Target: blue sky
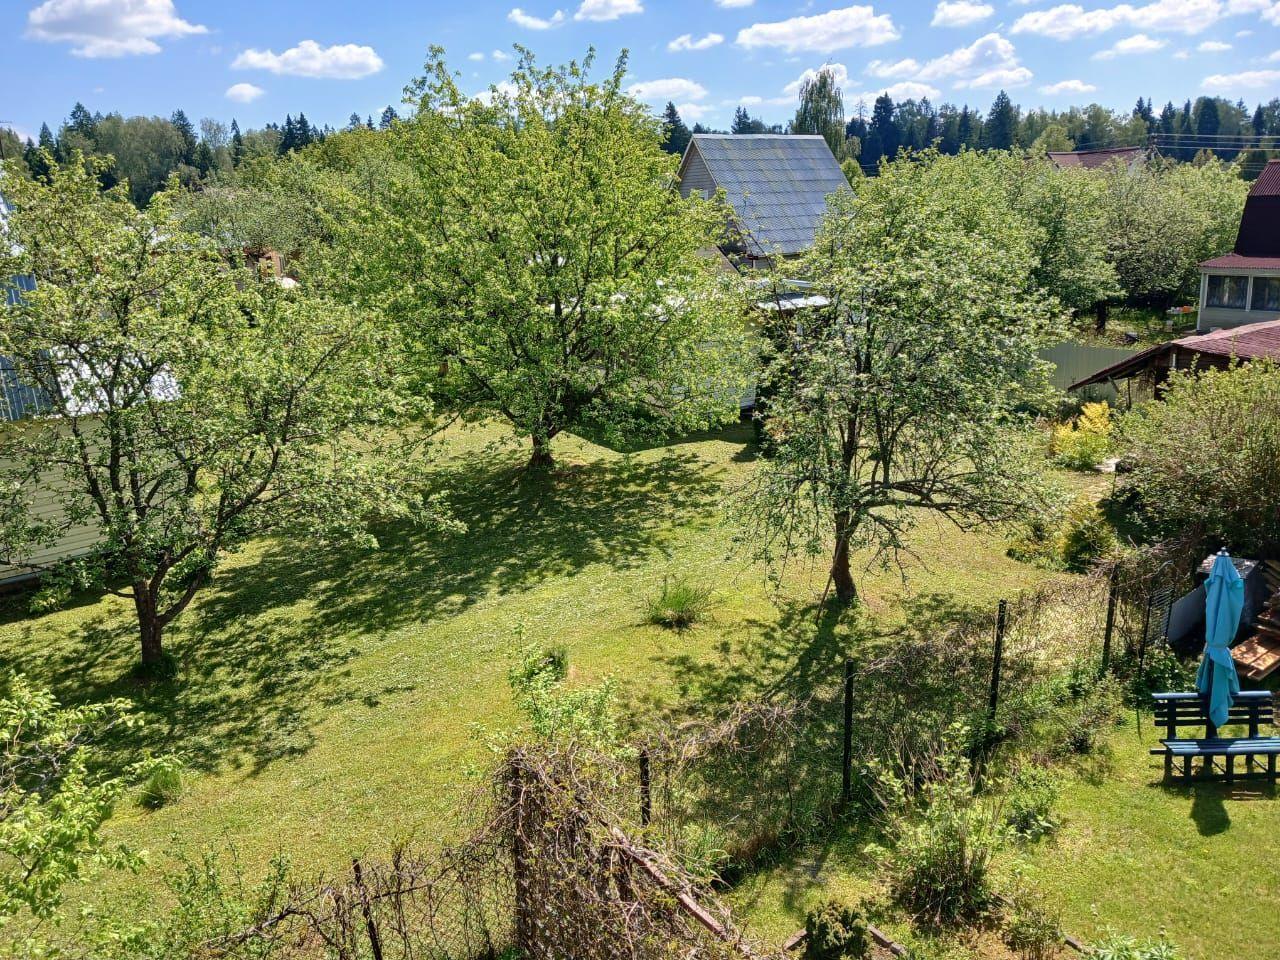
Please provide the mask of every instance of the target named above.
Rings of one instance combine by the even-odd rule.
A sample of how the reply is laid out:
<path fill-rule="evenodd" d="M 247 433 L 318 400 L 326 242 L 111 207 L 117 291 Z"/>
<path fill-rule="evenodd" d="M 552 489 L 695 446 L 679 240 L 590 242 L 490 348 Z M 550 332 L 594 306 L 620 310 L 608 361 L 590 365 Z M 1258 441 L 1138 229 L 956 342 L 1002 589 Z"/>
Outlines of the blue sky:
<path fill-rule="evenodd" d="M 624 47 L 631 51 L 629 82 L 637 96 L 659 106 L 671 98 L 689 121 L 725 126 L 738 103 L 774 122 L 792 114 L 795 90 L 805 73 L 830 63 L 839 75 L 850 113 L 859 99 L 888 90 L 897 97 L 922 96 L 986 108 L 1001 86 L 1025 106 L 1063 107 L 1092 101 L 1128 109 L 1139 95 L 1162 101 L 1210 93 L 1254 102 L 1280 95 L 1280 0 L 1072 0 L 944 0 L 940 2 L 843 2 L 839 0 L 473 0 L 463 3 L 374 0 L 2 0 L 0 18 L 7 41 L 0 62 L 0 122 L 33 135 L 43 120 L 55 127 L 78 99 L 94 110 L 167 115 L 180 106 L 192 117 L 236 118 L 246 128 L 302 111 L 314 122 L 341 126 L 352 111 L 377 114 L 386 103 L 399 104 L 403 85 L 418 72 L 428 44 L 442 44 L 465 86 L 478 92 L 507 75 L 512 44 L 528 45 L 544 62 L 561 62 L 595 46 L 606 65 Z"/>

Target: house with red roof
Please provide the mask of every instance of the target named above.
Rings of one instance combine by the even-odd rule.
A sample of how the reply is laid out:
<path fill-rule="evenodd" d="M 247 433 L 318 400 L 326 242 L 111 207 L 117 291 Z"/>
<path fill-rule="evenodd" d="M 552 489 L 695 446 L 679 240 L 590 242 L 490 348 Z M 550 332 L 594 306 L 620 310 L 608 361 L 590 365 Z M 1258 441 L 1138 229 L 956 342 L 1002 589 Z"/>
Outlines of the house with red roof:
<path fill-rule="evenodd" d="M 1146 147 L 1117 147 L 1072 151 L 1047 151 L 1048 158 L 1060 169 L 1066 170 L 1071 169 L 1100 170 L 1116 162 L 1131 170 L 1145 161 L 1147 154 Z"/>
<path fill-rule="evenodd" d="M 1201 333 L 1280 320 L 1280 160 L 1270 160 L 1249 192 L 1233 251 L 1200 264 L 1201 290 L 1197 331 Z"/>

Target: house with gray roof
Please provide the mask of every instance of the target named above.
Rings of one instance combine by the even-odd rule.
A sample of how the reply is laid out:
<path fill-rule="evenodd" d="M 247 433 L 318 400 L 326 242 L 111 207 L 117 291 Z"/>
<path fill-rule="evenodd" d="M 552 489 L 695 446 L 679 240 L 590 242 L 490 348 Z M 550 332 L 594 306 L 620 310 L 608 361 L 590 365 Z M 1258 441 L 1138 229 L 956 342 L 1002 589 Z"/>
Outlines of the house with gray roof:
<path fill-rule="evenodd" d="M 686 150 L 679 171 L 680 192 L 687 197 L 695 193 L 709 197 L 722 189 L 735 217 L 721 252 L 741 270 L 775 266 L 781 261 L 804 252 L 811 245 L 831 194 L 851 188 L 824 138 L 814 135 L 746 135 L 694 134 Z"/>

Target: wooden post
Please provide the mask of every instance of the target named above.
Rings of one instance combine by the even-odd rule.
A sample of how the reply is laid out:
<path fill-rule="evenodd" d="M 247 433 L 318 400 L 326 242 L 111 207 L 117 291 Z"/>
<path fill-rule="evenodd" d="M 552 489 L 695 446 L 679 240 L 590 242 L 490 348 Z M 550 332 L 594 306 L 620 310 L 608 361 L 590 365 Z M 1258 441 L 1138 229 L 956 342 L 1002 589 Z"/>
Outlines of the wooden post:
<path fill-rule="evenodd" d="M 853 690 L 854 662 L 852 658 L 846 658 L 844 668 L 843 713 L 842 789 L 841 802 L 846 805 L 850 802 L 852 794 L 852 748 L 853 726 Z"/>
<path fill-rule="evenodd" d="M 974 746 L 975 780 L 975 788 L 979 786 L 982 780 L 988 755 L 994 745 L 994 733 L 998 711 L 1000 679 L 1003 655 L 1003 647 L 1007 618 L 1007 600 L 1001 599 L 998 606 L 993 654 L 992 670 L 989 687 L 988 705 L 982 737 L 976 741 Z"/>
<path fill-rule="evenodd" d="M 367 890 L 364 884 L 361 865 L 358 859 L 353 858 L 352 863 L 354 881 L 360 900 L 362 913 L 364 918 L 373 960 L 384 960 L 378 931 L 372 912 Z"/>
<path fill-rule="evenodd" d="M 514 900 L 514 924 L 515 946 L 520 955 L 527 957 L 536 956 L 533 934 L 533 917 L 530 900 L 529 853 L 526 832 L 528 828 L 526 806 L 518 761 L 513 755 L 510 764 L 510 782 L 512 809 L 511 815 Z"/>
<path fill-rule="evenodd" d="M 1108 600 L 1102 651 L 1102 659 L 1100 673 L 1104 675 L 1109 672 L 1119 588 L 1119 566 L 1114 566 L 1110 574 Z"/>
<path fill-rule="evenodd" d="M 652 811 L 651 776 L 650 755 L 647 748 L 641 748 L 639 755 L 640 799 L 640 819 L 642 827 L 647 827 L 651 823 Z"/>

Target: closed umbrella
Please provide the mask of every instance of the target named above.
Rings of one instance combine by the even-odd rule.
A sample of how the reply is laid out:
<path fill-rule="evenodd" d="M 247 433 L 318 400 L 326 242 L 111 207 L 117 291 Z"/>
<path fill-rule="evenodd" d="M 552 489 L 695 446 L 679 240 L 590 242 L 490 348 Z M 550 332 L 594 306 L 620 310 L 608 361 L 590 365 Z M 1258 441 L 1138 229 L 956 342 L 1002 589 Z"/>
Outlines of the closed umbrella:
<path fill-rule="evenodd" d="M 1208 704 L 1207 716 L 1212 726 L 1209 735 L 1216 736 L 1216 728 L 1226 723 L 1234 696 L 1240 692 L 1240 685 L 1229 647 L 1237 632 L 1244 603 L 1244 582 L 1224 549 L 1215 558 L 1206 586 L 1206 642 L 1204 658 L 1197 675 L 1196 688 Z"/>

